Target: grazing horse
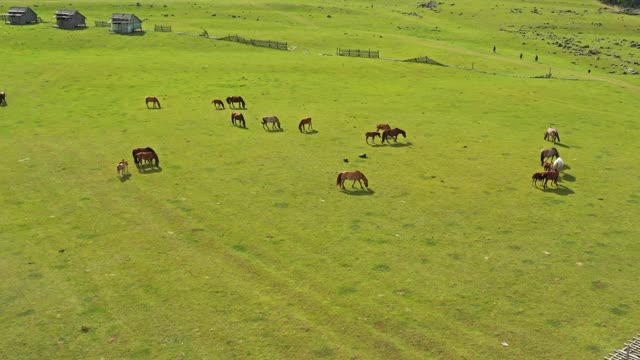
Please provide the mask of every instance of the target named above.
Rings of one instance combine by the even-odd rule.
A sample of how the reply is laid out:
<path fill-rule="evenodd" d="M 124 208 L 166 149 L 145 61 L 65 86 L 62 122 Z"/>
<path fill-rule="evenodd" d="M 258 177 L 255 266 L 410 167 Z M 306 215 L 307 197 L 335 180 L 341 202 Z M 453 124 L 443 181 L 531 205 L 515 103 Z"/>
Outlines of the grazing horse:
<path fill-rule="evenodd" d="M 557 182 L 559 176 L 559 172 L 554 170 L 549 170 L 551 171 L 545 171 L 544 174 L 544 181 L 543 188 L 547 189 L 545 188 L 547 187 L 547 183 L 550 179 L 552 182 L 552 184 L 555 184 L 556 188 L 558 187 Z"/>
<path fill-rule="evenodd" d="M 553 163 L 549 162 L 545 162 L 543 165 L 543 169 L 546 171 L 551 170 L 552 168 Z"/>
<path fill-rule="evenodd" d="M 556 171 L 561 172 L 564 167 L 564 163 L 562 159 L 563 158 L 558 157 L 553 163 L 551 167 L 551 170 L 555 170 Z"/>
<path fill-rule="evenodd" d="M 306 125 L 308 125 L 308 129 L 312 129 L 312 119 L 310 116 L 309 118 L 305 118 L 301 120 L 298 127 L 300 132 L 306 131 L 305 126 Z"/>
<path fill-rule="evenodd" d="M 338 174 L 337 179 L 336 186 L 340 186 L 340 187 L 345 190 L 344 183 L 347 180 L 353 180 L 352 187 L 356 188 L 355 187 L 355 183 L 357 180 L 364 191 L 364 187 L 362 185 L 362 181 L 364 182 L 364 186 L 368 188 L 368 180 L 363 173 L 358 170 L 355 171 L 343 171 Z"/>
<path fill-rule="evenodd" d="M 268 123 L 271 123 L 272 125 L 272 130 L 275 130 L 276 128 L 281 129 L 280 123 L 279 119 L 275 116 L 270 116 L 266 117 L 263 117 L 262 122 L 263 128 L 267 129 L 268 131 Z"/>
<path fill-rule="evenodd" d="M 532 186 L 535 185 L 537 186 L 537 182 L 545 179 L 544 173 L 542 172 L 537 172 L 532 175 Z"/>
<path fill-rule="evenodd" d="M 155 162 L 155 166 L 159 166 L 159 159 L 156 153 L 152 148 L 148 147 L 144 148 L 137 148 L 132 151 L 132 156 L 137 167 L 138 165 L 138 168 L 141 164 L 138 160 L 137 154 L 139 153 L 146 152 L 152 153 L 154 157 Z"/>
<path fill-rule="evenodd" d="M 390 130 L 391 128 L 389 124 L 378 124 L 376 127 L 376 128 L 378 131 L 381 130 Z"/>
<path fill-rule="evenodd" d="M 397 137 L 400 133 L 404 137 L 406 138 L 406 133 L 404 130 L 397 128 L 393 129 L 388 129 L 383 131 L 382 137 L 382 141 L 384 144 L 385 140 L 389 143 L 388 138 L 391 137 L 394 139 L 394 142 L 397 142 Z"/>
<path fill-rule="evenodd" d="M 238 125 L 244 128 L 245 126 L 246 128 L 246 123 L 243 114 L 238 112 L 233 112 L 231 115 L 231 121 L 233 125 L 236 125 L 236 121 L 238 121 Z"/>
<path fill-rule="evenodd" d="M 157 97 L 153 96 L 147 96 L 145 99 L 145 103 L 147 107 L 148 108 L 149 108 L 148 104 L 151 102 L 154 109 L 157 103 L 158 108 L 161 108 L 161 106 L 159 101 Z"/>
<path fill-rule="evenodd" d="M 560 138 L 558 132 L 555 128 L 547 128 L 546 132 L 544 136 L 544 140 L 552 141 L 555 143 L 557 138 L 558 143 L 559 141 L 560 143 Z"/>
<path fill-rule="evenodd" d="M 241 108 L 245 108 L 245 102 L 241 96 L 230 96 L 226 98 L 226 102 L 228 103 L 231 108 L 235 107 L 234 104 L 235 103 L 239 103 L 241 104 Z"/>
<path fill-rule="evenodd" d="M 155 154 L 156 153 L 148 152 L 137 152 L 136 157 L 137 163 L 141 166 L 143 165 L 143 161 L 145 161 L 153 166 L 153 160 L 157 158 Z"/>
<path fill-rule="evenodd" d="M 375 131 L 373 132 L 369 132 L 365 133 L 365 139 L 368 144 L 368 138 L 372 138 L 372 142 L 375 143 L 375 137 L 381 137 L 379 133 L 380 132 Z"/>
<path fill-rule="evenodd" d="M 223 101 L 218 99 L 214 99 L 212 102 L 212 104 L 214 104 L 217 110 L 218 109 L 225 109 L 225 107 Z"/>
<path fill-rule="evenodd" d="M 6 93 L 3 91 L 1 91 L 0 94 L 0 105 L 4 105 L 8 104 L 6 102 Z"/>
<path fill-rule="evenodd" d="M 558 150 L 555 147 L 553 148 L 542 149 L 540 153 L 540 159 L 541 165 L 542 167 L 546 159 L 551 159 L 553 160 L 555 158 L 560 157 Z"/>

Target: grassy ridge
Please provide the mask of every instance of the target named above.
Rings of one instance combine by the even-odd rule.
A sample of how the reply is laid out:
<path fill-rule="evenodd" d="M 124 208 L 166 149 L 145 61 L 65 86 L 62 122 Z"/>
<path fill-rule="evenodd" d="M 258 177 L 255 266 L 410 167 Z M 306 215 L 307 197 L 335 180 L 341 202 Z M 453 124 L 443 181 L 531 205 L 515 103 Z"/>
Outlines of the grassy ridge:
<path fill-rule="evenodd" d="M 586 358 L 602 356 L 636 332 L 638 300 L 630 290 L 638 277 L 636 230 L 639 168 L 632 160 L 637 152 L 637 78 L 594 71 L 588 79 L 582 60 L 533 40 L 545 54 L 540 63 L 518 60 L 522 36 L 497 30 L 511 23 L 534 26 L 558 19 L 551 9 L 589 10 L 588 20 L 606 23 L 593 32 L 620 30 L 629 41 L 634 35 L 609 13 L 597 13 L 598 4 L 539 2 L 540 20 L 510 12 L 523 3 L 502 1 L 493 9 L 464 2 L 448 7 L 465 11 L 424 12 L 424 18 L 400 14 L 415 10 L 414 4 L 333 3 L 201 5 L 172 1 L 166 6 L 132 8 L 123 2 L 74 4 L 87 17 L 106 20 L 111 12 L 134 12 L 141 18 L 196 34 L 203 27 L 213 34 L 288 41 L 298 49 L 285 52 L 174 34 L 148 32 L 143 36 L 115 36 L 98 27 L 76 32 L 57 31 L 44 25 L 26 27 L 0 26 L 0 35 L 10 40 L 2 63 L 12 75 L 1 80 L 10 105 L 0 109 L 1 182 L 5 191 L 0 212 L 1 272 L 7 276 L 0 286 L 3 358 L 201 358 L 540 358 Z M 538 155 L 546 126 L 557 126 L 565 146 L 558 147 L 568 167 L 558 190 L 542 191 L 530 187 L 530 174 L 539 170 Z M 581 80 L 533 79 L 398 62 L 319 56 L 338 47 L 393 49 L 393 58 L 428 55 L 447 64 L 513 75 L 540 76 L 552 65 L 554 75 Z M 134 175 L 123 183 L 115 175 L 115 163 L 137 146 L 153 146 L 160 155 L 162 172 Z M 228 110 L 215 112 L 210 100 L 238 93 L 247 100 L 247 131 L 231 127 Z M 363 135 L 381 121 L 408 130 L 400 146 L 367 146 Z M 358 168 L 368 175 L 372 191 L 369 195 L 334 188 L 337 171 Z M 264 132 L 258 119 L 275 114 L 283 121 L 284 132 Z M 298 119 L 312 115 L 317 133 L 303 136 L 296 130 Z M 152 93 L 161 99 L 163 110 L 147 110 L 141 100 Z M 45 13 L 67 4 L 43 2 L 39 8 Z M 587 25 L 562 22 L 567 34 Z M 625 18 L 625 27 L 638 19 Z M 499 53 L 489 52 L 496 41 Z"/>

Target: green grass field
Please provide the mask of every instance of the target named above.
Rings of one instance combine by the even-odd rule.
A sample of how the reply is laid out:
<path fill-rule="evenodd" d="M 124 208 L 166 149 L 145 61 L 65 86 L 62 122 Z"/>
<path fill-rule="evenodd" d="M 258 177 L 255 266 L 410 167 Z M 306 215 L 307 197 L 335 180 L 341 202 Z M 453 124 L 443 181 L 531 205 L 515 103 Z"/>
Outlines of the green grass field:
<path fill-rule="evenodd" d="M 30 6 L 48 23 L 26 26 L 0 25 L 2 75 L 0 90 L 6 90 L 8 106 L 0 107 L 0 317 L 1 359 L 600 359 L 639 332 L 638 255 L 640 185 L 638 106 L 640 75 L 623 74 L 640 67 L 640 18 L 619 14 L 595 1 L 505 0 L 440 2 L 435 10 L 417 7 L 417 2 L 316 1 L 154 2 L 99 1 L 26 3 L 0 0 L 0 13 L 12 6 Z M 557 127 L 563 143 L 555 145 L 568 166 L 556 188 L 531 187 L 531 174 L 540 170 L 539 153 L 547 126 Z M 145 20 L 143 36 L 116 35 L 92 24 L 117 12 L 132 13 Z M 229 109 L 215 110 L 210 101 L 240 94 L 246 101 L 247 130 L 231 126 Z M 363 134 L 386 122 L 407 132 L 395 145 L 367 145 Z M 52 28 L 56 9 L 75 8 L 87 17 L 87 30 L 67 31 Z M 197 37 L 205 28 L 213 39 L 229 35 L 288 42 L 289 52 Z M 161 170 L 140 173 L 133 165 L 131 149 L 148 145 L 158 152 Z M 368 175 L 370 191 L 335 187 L 337 172 L 358 169 Z M 332 56 L 338 48 L 379 50 L 383 60 Z M 278 115 L 285 131 L 265 132 L 258 119 Z M 120 180 L 114 169 L 121 158 L 129 159 L 132 177 Z M 432 58 L 448 67 L 393 61 L 423 56 Z M 312 117 L 315 132 L 301 135 L 296 124 L 304 117 Z M 146 95 L 158 96 L 163 109 L 150 111 L 143 103 Z M 153 32 L 153 25 L 172 25 L 172 33 Z"/>

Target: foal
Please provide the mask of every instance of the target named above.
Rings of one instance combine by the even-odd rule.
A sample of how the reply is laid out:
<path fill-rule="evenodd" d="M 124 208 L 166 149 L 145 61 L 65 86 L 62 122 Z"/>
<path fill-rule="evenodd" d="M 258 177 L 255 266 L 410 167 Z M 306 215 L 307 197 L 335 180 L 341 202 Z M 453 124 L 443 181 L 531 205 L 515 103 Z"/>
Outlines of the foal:
<path fill-rule="evenodd" d="M 375 137 L 381 137 L 380 133 L 376 131 L 372 132 L 368 132 L 364 135 L 367 137 L 365 139 L 368 144 L 368 138 L 372 138 L 372 141 L 375 145 Z"/>

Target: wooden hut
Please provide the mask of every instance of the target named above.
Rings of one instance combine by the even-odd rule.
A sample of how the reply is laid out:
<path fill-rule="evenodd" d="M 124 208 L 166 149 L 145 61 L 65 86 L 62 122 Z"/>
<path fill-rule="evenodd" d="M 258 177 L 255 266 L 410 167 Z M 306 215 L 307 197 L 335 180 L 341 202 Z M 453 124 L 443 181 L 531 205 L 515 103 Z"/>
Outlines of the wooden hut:
<path fill-rule="evenodd" d="M 58 28 L 65 29 L 69 29 L 82 28 L 86 27 L 86 17 L 76 10 L 71 10 L 61 9 L 63 10 L 58 10 L 55 14 L 57 25 Z"/>
<path fill-rule="evenodd" d="M 3 14 L 4 19 L 6 24 L 19 25 L 30 24 L 34 24 L 38 23 L 38 16 L 33 10 L 28 7 L 11 7 L 6 14 Z"/>
<path fill-rule="evenodd" d="M 136 15 L 132 14 L 113 13 L 110 22 L 112 26 L 111 31 L 117 33 L 123 33 L 121 34 L 131 33 L 135 31 L 142 31 L 142 22 Z"/>

